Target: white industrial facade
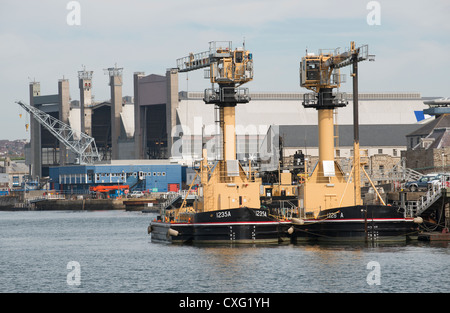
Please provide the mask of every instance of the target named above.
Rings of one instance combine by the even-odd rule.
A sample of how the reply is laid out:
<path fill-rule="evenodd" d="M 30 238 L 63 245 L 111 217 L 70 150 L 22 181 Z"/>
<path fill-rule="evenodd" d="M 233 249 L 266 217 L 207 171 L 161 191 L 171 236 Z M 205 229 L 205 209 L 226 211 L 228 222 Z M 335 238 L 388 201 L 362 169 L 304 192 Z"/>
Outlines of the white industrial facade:
<path fill-rule="evenodd" d="M 241 159 L 258 152 L 271 125 L 285 126 L 280 128 L 280 138 L 291 137 L 283 142 L 285 155 L 293 155 L 297 149 L 306 149 L 308 154 L 314 156 L 318 155 L 317 142 L 317 113 L 316 109 L 304 108 L 302 104 L 303 93 L 251 93 L 251 101 L 247 104 L 239 104 L 236 108 L 236 121 L 237 153 L 241 155 Z M 360 140 L 361 148 L 367 150 L 369 155 L 378 154 L 386 154 L 394 156 L 400 156 L 400 151 L 406 150 L 406 135 L 428 120 L 418 120 L 416 112 L 421 112 L 428 107 L 419 93 L 360 93 L 359 98 L 359 118 L 360 128 L 362 132 L 366 131 L 368 140 Z M 180 92 L 180 99 L 177 111 L 177 118 L 178 124 L 172 128 L 171 135 L 174 139 L 174 143 L 172 156 L 183 159 L 188 162 L 201 157 L 202 138 L 210 143 L 207 147 L 213 146 L 218 140 L 210 138 L 217 130 L 216 122 L 217 116 L 213 105 L 208 105 L 203 102 L 203 92 Z M 352 153 L 352 148 L 353 103 L 351 99 L 351 95 L 347 95 L 348 103 L 346 107 L 335 110 L 335 122 L 336 152 L 338 157 L 350 157 Z M 209 154 L 210 158 L 214 158 L 214 149 L 210 149 Z M 394 136 L 390 136 L 389 131 L 395 132 Z M 181 144 L 186 149 L 178 149 Z M 287 127 L 295 124 L 297 128 Z"/>
<path fill-rule="evenodd" d="M 178 74 L 176 70 L 168 70 L 165 76 L 152 74 L 134 73 L 134 96 L 124 97 L 115 104 L 118 109 L 112 122 L 111 101 L 85 104 L 85 128 L 95 139 L 100 150 L 105 152 L 104 159 L 124 160 L 157 158 L 188 165 L 201 158 L 202 147 L 206 147 L 211 160 L 220 158 L 220 140 L 218 121 L 218 113 L 214 105 L 203 103 L 204 92 L 194 92 L 178 91 Z M 261 156 L 265 153 L 272 153 L 271 146 L 277 148 L 278 138 L 282 140 L 285 156 L 293 155 L 299 149 L 306 150 L 308 155 L 317 156 L 317 110 L 309 108 L 305 109 L 302 104 L 304 94 L 300 92 L 250 92 L 251 102 L 244 104 L 238 104 L 236 108 L 236 121 L 237 153 L 240 160 Z M 359 118 L 361 137 L 361 148 L 367 150 L 369 155 L 377 154 L 400 155 L 401 151 L 406 150 L 406 135 L 416 130 L 425 120 L 419 121 L 417 117 L 428 107 L 419 93 L 359 93 Z M 81 104 L 66 104 L 60 108 L 63 99 L 70 99 L 67 88 L 61 89 L 58 95 L 44 96 L 40 95 L 39 83 L 31 83 L 30 88 L 30 102 L 40 106 L 45 111 L 57 116 L 62 109 L 67 123 L 75 130 L 82 130 Z M 40 168 L 43 164 L 55 166 L 61 163 L 61 152 L 55 138 L 47 138 L 45 145 L 41 147 L 40 127 L 31 123 L 31 144 L 27 152 L 27 164 L 32 164 L 34 168 Z M 352 142 L 353 106 L 351 94 L 347 94 L 348 106 L 335 110 L 336 157 L 350 157 L 352 153 Z M 279 136 L 273 140 L 265 140 L 269 130 L 275 126 L 279 126 Z M 73 153 L 67 149 L 63 155 L 66 163 L 71 164 L 74 158 Z M 116 148 L 112 145 L 112 128 L 114 124 Z M 40 170 L 32 175 L 40 177 Z M 69 85 L 65 80 L 58 83 Z"/>

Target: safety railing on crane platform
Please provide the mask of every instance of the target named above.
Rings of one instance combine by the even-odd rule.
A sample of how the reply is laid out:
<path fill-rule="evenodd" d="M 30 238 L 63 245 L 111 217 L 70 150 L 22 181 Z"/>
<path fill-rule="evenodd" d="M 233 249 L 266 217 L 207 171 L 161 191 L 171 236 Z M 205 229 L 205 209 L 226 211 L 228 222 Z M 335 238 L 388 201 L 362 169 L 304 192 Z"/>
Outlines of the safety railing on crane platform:
<path fill-rule="evenodd" d="M 231 56 L 232 46 L 232 42 L 230 41 L 213 41 L 209 42 L 209 53 L 212 58 L 218 58 L 229 57 Z"/>
<path fill-rule="evenodd" d="M 216 103 L 230 101 L 240 103 L 246 103 L 250 101 L 250 95 L 249 90 L 250 89 L 246 88 L 222 87 L 224 88 L 211 88 L 205 89 L 204 94 L 204 101 L 207 103 Z M 231 94 L 232 98 L 228 98 Z M 233 92 L 227 92 L 227 90 L 231 91 Z"/>
<path fill-rule="evenodd" d="M 181 58 L 177 59 L 177 67 L 180 73 L 181 72 L 185 72 L 189 71 L 206 67 L 210 65 L 210 62 L 209 51 L 205 51 L 198 53 L 194 54 L 192 53 L 188 56 Z"/>

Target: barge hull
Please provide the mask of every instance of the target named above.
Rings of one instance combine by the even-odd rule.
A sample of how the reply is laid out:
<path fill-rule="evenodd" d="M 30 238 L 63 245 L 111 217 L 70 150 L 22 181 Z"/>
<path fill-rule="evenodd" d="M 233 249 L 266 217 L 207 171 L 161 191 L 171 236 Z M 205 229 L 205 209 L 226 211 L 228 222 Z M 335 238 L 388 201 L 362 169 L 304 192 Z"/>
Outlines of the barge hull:
<path fill-rule="evenodd" d="M 331 209 L 321 212 L 318 219 L 305 220 L 304 225 L 294 225 L 293 241 L 332 241 L 355 242 L 366 242 L 370 241 L 383 242 L 399 242 L 417 238 L 418 228 L 412 218 L 407 218 L 403 217 L 403 213 L 399 211 L 397 207 L 371 205 L 373 206 L 355 206 Z"/>
<path fill-rule="evenodd" d="M 152 241 L 158 242 L 203 243 L 234 243 L 241 244 L 264 243 L 278 243 L 289 240 L 288 235 L 288 230 L 291 225 L 288 221 L 279 221 L 271 217 L 268 209 L 237 208 L 239 209 L 220 210 L 208 212 L 196 213 L 192 223 L 179 223 L 153 222 L 149 225 L 152 236 Z M 169 228 L 178 231 L 176 235 L 169 235 Z"/>

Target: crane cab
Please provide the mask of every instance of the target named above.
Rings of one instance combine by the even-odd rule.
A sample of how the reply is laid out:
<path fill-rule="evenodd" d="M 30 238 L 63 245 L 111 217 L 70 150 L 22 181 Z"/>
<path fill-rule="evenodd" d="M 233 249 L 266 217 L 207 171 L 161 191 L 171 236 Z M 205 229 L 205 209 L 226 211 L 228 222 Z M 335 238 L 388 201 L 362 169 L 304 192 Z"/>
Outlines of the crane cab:
<path fill-rule="evenodd" d="M 300 63 L 300 84 L 302 87 L 306 87 L 310 85 L 320 83 L 320 57 L 316 56 L 306 56 L 308 57 L 303 57 Z"/>
<path fill-rule="evenodd" d="M 300 86 L 317 92 L 322 88 L 334 88 L 339 87 L 340 83 L 340 77 L 338 69 L 334 69 L 330 67 L 325 65 L 325 62 L 334 56 L 331 54 L 325 54 L 315 55 L 311 53 L 304 57 L 303 57 L 300 63 Z"/>
<path fill-rule="evenodd" d="M 237 48 L 233 51 L 225 51 L 221 48 L 220 48 L 212 53 L 213 56 L 221 55 L 222 57 L 218 58 L 215 62 L 211 62 L 209 79 L 210 78 L 211 83 L 226 84 L 236 84 L 241 85 L 253 79 L 253 62 L 252 53 L 242 48 Z M 223 56 L 226 52 L 227 56 Z"/>

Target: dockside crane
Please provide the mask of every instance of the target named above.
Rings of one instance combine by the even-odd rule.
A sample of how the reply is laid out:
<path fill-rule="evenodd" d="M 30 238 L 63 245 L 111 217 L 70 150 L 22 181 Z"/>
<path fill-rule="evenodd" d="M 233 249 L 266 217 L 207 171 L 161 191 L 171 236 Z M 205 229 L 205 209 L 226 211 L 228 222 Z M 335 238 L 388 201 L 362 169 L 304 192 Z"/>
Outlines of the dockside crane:
<path fill-rule="evenodd" d="M 187 56 L 177 60 L 177 67 L 179 72 L 187 72 L 203 68 L 205 68 L 205 78 L 209 78 L 213 88 L 205 89 L 203 101 L 207 104 L 215 104 L 219 111 L 219 121 L 221 136 L 220 159 L 227 162 L 220 162 L 221 171 L 225 172 L 227 168 L 226 164 L 236 163 L 235 121 L 235 108 L 238 103 L 248 103 L 250 99 L 248 88 L 238 88 L 253 79 L 253 60 L 252 53 L 247 50 L 243 47 L 232 50 L 232 41 L 213 41 L 209 43 L 209 50 L 195 54 L 191 53 Z M 216 89 L 214 84 L 219 85 Z"/>
<path fill-rule="evenodd" d="M 62 143 L 76 154 L 80 164 L 91 164 L 97 161 L 101 161 L 101 157 L 97 149 L 94 138 L 74 129 L 68 125 L 46 113 L 36 108 L 17 100 L 17 103 L 34 118 Z"/>
<path fill-rule="evenodd" d="M 315 108 L 318 112 L 319 140 L 319 161 L 310 178 L 316 184 L 306 184 L 303 193 L 306 204 L 319 210 L 341 205 L 361 205 L 360 180 L 359 128 L 358 115 L 358 62 L 366 60 L 374 61 L 374 56 L 368 54 L 368 46 L 355 47 L 355 43 L 351 41 L 349 50 L 342 53 L 337 49 L 331 52 L 319 51 L 318 55 L 310 53 L 303 57 L 300 63 L 300 85 L 314 92 L 306 93 L 302 103 L 305 108 Z M 344 107 L 348 104 L 344 93 L 333 93 L 333 89 L 339 88 L 344 76 L 340 74 L 340 68 L 352 65 L 353 93 L 354 139 L 354 150 L 353 179 L 354 187 L 352 191 L 348 190 L 348 180 L 334 160 L 334 135 L 333 112 L 335 108 Z M 318 193 L 325 195 L 321 200 L 316 196 Z M 344 198 L 344 194 L 349 195 Z"/>
<path fill-rule="evenodd" d="M 243 206 L 252 207 L 260 207 L 259 193 L 261 184 L 255 180 L 250 173 L 245 173 L 236 156 L 235 111 L 236 104 L 248 103 L 250 99 L 248 88 L 239 87 L 253 79 L 253 60 L 252 53 L 244 48 L 246 46 L 232 50 L 232 41 L 211 41 L 209 45 L 209 50 L 199 53 L 191 53 L 187 56 L 176 60 L 178 72 L 187 72 L 205 68 L 205 78 L 210 80 L 212 87 L 205 89 L 203 101 L 207 104 L 214 104 L 219 113 L 218 121 L 220 129 L 220 146 L 215 149 L 220 152 L 215 166 L 209 167 L 207 159 L 207 152 L 205 148 L 202 149 L 202 161 L 200 167 L 200 171 L 202 195 L 199 200 L 194 203 L 194 210 L 208 211 L 239 208 Z"/>

